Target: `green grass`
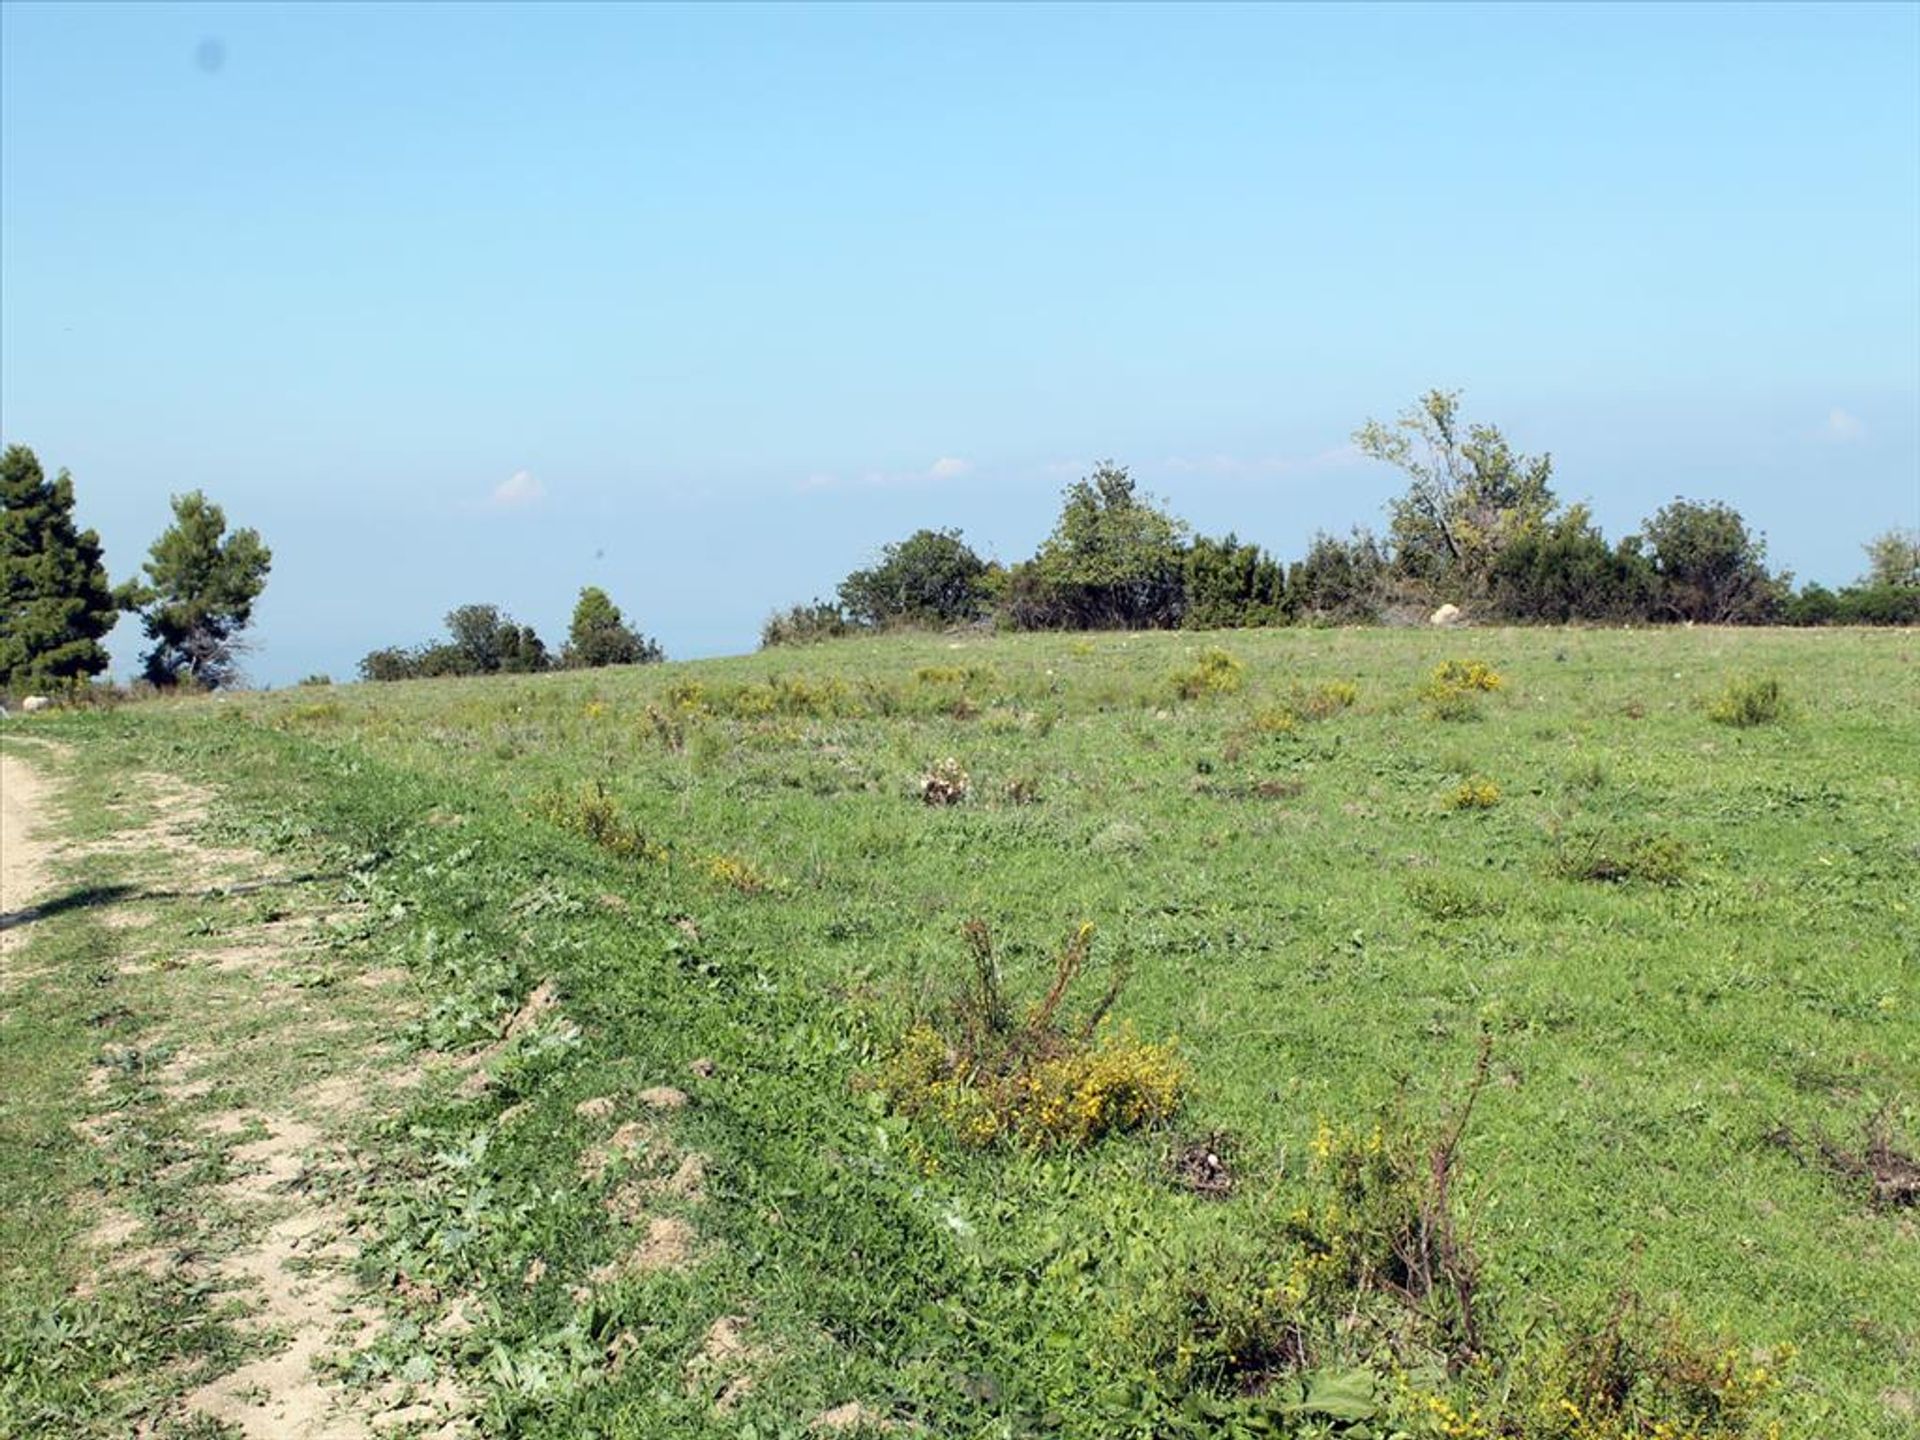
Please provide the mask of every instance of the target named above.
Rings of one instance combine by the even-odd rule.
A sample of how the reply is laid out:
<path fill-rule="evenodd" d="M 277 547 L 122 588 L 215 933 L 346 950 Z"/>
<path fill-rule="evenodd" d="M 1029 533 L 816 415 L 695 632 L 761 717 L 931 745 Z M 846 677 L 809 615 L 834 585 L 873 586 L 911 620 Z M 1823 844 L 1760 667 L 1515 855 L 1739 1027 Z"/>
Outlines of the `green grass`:
<path fill-rule="evenodd" d="M 477 1379 L 498 1432 L 532 1436 L 797 1435 L 819 1410 L 850 1400 L 948 1436 L 1221 1433 L 1154 1396 L 1129 1337 L 1144 1297 L 1302 1200 L 1309 1144 L 1322 1120 L 1364 1126 L 1390 1105 L 1435 1121 L 1459 1101 L 1485 1031 L 1493 1069 L 1462 1147 L 1462 1198 L 1501 1329 L 1518 1348 L 1626 1282 L 1746 1345 L 1799 1347 L 1777 1407 L 1788 1434 L 1896 1437 L 1920 1348 L 1920 1254 L 1912 1226 L 1765 1141 L 1781 1125 L 1851 1141 L 1883 1106 L 1910 1150 L 1920 1129 L 1920 647 L 1911 633 L 1386 631 L 884 640 L 641 670 L 239 696 L 50 722 L 103 768 L 132 758 L 225 786 L 239 833 L 323 851 L 364 878 L 383 926 L 375 943 L 408 963 L 430 1006 L 418 1038 L 442 1046 L 483 1039 L 539 980 L 553 979 L 579 1045 L 532 1057 L 489 1095 L 435 1097 L 385 1133 L 373 1267 L 485 1299 L 481 1325 L 457 1339 L 401 1331 L 367 1373 L 414 1349 Z M 1016 996 L 1035 998 L 1073 927 L 1097 926 L 1093 971 L 1124 955 L 1133 975 L 1114 1012 L 1148 1038 L 1176 1037 L 1191 1080 L 1178 1134 L 1120 1137 L 1083 1154 L 963 1149 L 897 1118 L 855 1082 L 968 966 L 960 925 L 989 924 Z M 577 1166 L 595 1131 L 572 1107 L 587 1096 L 661 1083 L 691 1091 L 673 1138 L 709 1157 L 706 1199 L 679 1207 L 705 1245 L 698 1266 L 569 1293 L 628 1243 Z M 755 1387 L 725 1414 L 678 1378 L 710 1323 L 747 1314 L 766 1351 Z M 1186 1195 L 1165 1173 L 1170 1139 L 1219 1130 L 1232 1137 L 1240 1183 L 1227 1202 Z M 1791 710 L 1784 723 L 1729 728 L 1706 714 L 1733 676 L 1778 676 Z M 553 819 L 556 798 L 594 796 L 648 843 L 616 856 Z M 1507 684 L 1438 706 L 1421 690 L 1446 659 L 1484 659 Z M 921 778 L 950 756 L 970 777 L 964 804 L 922 804 Z M 74 1062 L 66 1041 L 8 1059 L 35 1087 Z M 1189 683 L 1214 647 L 1239 664 L 1237 688 Z M 1574 862 L 1596 853 L 1658 860 L 1595 879 Z M 1497 786 L 1497 807 L 1456 809 L 1449 799 L 1469 779 Z M 57 1119 L 15 1107 L 10 1142 Z M 1352 706 L 1307 701 L 1340 681 L 1358 687 Z M 629 1359 L 608 1379 L 604 1354 L 617 1337 Z M 25 1268 L 58 1268 L 39 1240 Z"/>

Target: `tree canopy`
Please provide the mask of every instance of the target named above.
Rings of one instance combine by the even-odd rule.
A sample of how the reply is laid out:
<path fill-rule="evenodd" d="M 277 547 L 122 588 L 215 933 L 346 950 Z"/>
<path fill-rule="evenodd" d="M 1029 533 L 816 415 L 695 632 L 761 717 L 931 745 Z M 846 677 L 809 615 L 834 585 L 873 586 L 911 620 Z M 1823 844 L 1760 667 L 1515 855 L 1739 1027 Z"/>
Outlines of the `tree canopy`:
<path fill-rule="evenodd" d="M 982 614 L 987 600 L 989 565 L 965 543 L 959 529 L 921 529 L 905 540 L 886 545 L 876 566 L 850 573 L 837 591 L 842 608 L 855 623 L 877 627 L 891 624 L 944 625 L 974 620 Z"/>
<path fill-rule="evenodd" d="M 1363 454 L 1401 469 L 1409 478 L 1408 490 L 1391 504 L 1390 539 L 1395 566 L 1402 575 L 1429 582 L 1436 598 L 1469 600 L 1483 596 L 1499 553 L 1522 537 L 1538 533 L 1556 509 L 1550 455 L 1530 457 L 1515 452 L 1496 426 L 1462 422 L 1459 392 L 1434 389 L 1388 425 L 1370 419 L 1352 438 Z"/>
<path fill-rule="evenodd" d="M 263 590 L 271 565 L 271 553 L 255 529 L 240 529 L 228 534 L 225 512 L 198 490 L 172 498 L 174 522 L 154 543 L 144 569 L 146 581 L 130 584 L 123 592 L 124 601 L 141 609 L 143 629 L 153 643 L 143 660 L 146 678 L 156 685 L 173 685 L 184 679 L 211 688 L 232 684 L 238 677 L 239 634 L 251 621 L 253 605 Z"/>
<path fill-rule="evenodd" d="M 75 526 L 73 481 L 65 469 L 49 482 L 33 450 L 15 444 L 0 454 L 0 690 L 20 691 L 77 684 L 105 671 L 110 660 L 103 642 L 122 610 L 108 579 L 98 534 Z"/>
<path fill-rule="evenodd" d="M 568 638 L 563 650 L 562 663 L 572 669 L 659 662 L 665 657 L 659 645 L 628 626 L 620 610 L 602 588 L 588 585 L 581 590 L 571 620 Z"/>
<path fill-rule="evenodd" d="M 1138 629 L 1170 627 L 1180 624 L 1184 599 L 1183 578 L 1188 527 L 1139 491 L 1126 468 L 1106 461 L 1064 491 L 1062 511 L 1053 531 L 1018 579 L 1038 628 Z"/>
<path fill-rule="evenodd" d="M 1642 537 L 1658 584 L 1657 604 L 1670 619 L 1717 624 L 1761 621 L 1768 619 L 1784 597 L 1788 579 L 1772 575 L 1765 566 L 1765 542 L 1750 532 L 1740 512 L 1723 503 L 1677 499 L 1662 508 L 1644 524 Z"/>

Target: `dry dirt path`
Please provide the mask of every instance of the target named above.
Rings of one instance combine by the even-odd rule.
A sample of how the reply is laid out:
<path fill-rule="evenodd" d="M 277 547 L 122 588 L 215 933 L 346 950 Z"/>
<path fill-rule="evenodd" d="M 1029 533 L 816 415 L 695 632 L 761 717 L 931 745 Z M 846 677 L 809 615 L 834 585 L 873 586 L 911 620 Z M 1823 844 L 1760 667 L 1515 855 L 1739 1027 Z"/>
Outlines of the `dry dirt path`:
<path fill-rule="evenodd" d="M 45 802 L 44 783 L 36 769 L 11 753 L 0 754 L 0 916 L 24 915 L 34 901 L 43 897 L 49 882 L 44 849 L 37 836 L 37 814 Z M 20 924 L 0 931 L 0 955 L 24 940 Z"/>
<path fill-rule="evenodd" d="M 395 1033 L 416 1007 L 401 971 L 379 964 L 357 898 L 339 881 L 208 834 L 213 796 L 163 775 L 79 779 L 106 792 L 63 797 L 58 754 L 0 755 L 0 838 L 5 988 L 78 979 L 23 963 L 36 930 L 65 925 L 90 925 L 86 983 L 109 985 L 127 1026 L 103 1046 L 88 1083 L 89 1114 L 75 1126 L 127 1180 L 118 1191 L 72 1198 L 87 1220 L 95 1259 L 81 1293 L 133 1272 L 203 1284 L 239 1333 L 240 1363 L 210 1361 L 168 1380 L 172 1396 L 150 1420 L 155 1425 L 206 1416 L 249 1440 L 381 1440 L 387 1436 L 455 1437 L 471 1433 L 457 1389 L 445 1375 L 418 1383 L 342 1383 L 340 1360 L 378 1335 L 385 1310 L 353 1277 L 366 1233 L 352 1198 L 371 1158 L 361 1147 L 368 1125 L 397 1106 L 423 1073 L 406 1058 Z"/>

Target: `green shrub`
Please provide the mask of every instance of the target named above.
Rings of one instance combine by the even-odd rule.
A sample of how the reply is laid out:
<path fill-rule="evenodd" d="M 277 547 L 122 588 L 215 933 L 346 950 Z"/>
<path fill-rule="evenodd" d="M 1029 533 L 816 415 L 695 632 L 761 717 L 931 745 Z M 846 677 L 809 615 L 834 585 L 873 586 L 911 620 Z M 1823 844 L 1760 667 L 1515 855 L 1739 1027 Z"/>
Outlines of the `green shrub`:
<path fill-rule="evenodd" d="M 1176 672 L 1171 679 L 1175 692 L 1183 701 L 1236 693 L 1243 687 L 1245 668 L 1243 663 L 1219 647 L 1209 647 L 1201 652 L 1194 667 Z"/>
<path fill-rule="evenodd" d="M 810 604 L 796 604 L 769 617 L 763 624 L 760 643 L 763 649 L 780 646 L 811 644 L 848 635 L 855 629 L 839 605 L 817 599 Z"/>
<path fill-rule="evenodd" d="M 1139 1041 L 1128 1028 L 1107 1029 L 1102 1026 L 1126 979 L 1126 967 L 1116 967 L 1108 989 L 1087 1014 L 1070 1023 L 1060 1009 L 1090 955 L 1094 929 L 1082 924 L 1061 948 L 1050 990 L 1019 1019 L 1008 996 L 987 926 L 977 919 L 962 927 L 972 964 L 972 977 L 940 1020 L 921 1021 L 910 1028 L 871 1080 L 897 1113 L 934 1122 L 965 1144 L 982 1147 L 1006 1140 L 1040 1148 L 1083 1148 L 1108 1135 L 1166 1119 L 1178 1109 L 1185 1075 L 1170 1046 Z"/>
<path fill-rule="evenodd" d="M 1720 695 L 1709 704 L 1708 715 L 1714 722 L 1740 728 L 1746 728 L 1778 722 L 1787 718 L 1790 708 L 1782 682 L 1775 676 L 1743 676 L 1730 679 Z"/>
<path fill-rule="evenodd" d="M 1615 840 L 1602 831 L 1560 837 L 1552 868 L 1561 878 L 1602 883 L 1637 881 L 1661 885 L 1678 885 L 1689 873 L 1689 855 L 1683 842 L 1668 834 L 1651 834 Z"/>
<path fill-rule="evenodd" d="M 1447 801 L 1448 807 L 1457 810 L 1492 809 L 1500 803 L 1501 793 L 1497 784 L 1484 776 L 1471 776 L 1448 794 Z"/>

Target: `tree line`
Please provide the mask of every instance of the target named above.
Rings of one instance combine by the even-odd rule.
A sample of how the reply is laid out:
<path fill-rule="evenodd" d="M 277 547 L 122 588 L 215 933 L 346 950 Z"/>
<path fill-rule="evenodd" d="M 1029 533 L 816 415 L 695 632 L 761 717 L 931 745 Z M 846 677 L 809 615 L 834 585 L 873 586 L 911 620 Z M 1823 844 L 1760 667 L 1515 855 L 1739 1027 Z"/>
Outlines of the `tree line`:
<path fill-rule="evenodd" d="M 770 616 L 760 637 L 765 647 L 895 627 L 989 624 L 1020 630 L 1204 628 L 1409 621 L 1451 604 L 1472 617 L 1519 623 L 1920 624 L 1920 529 L 1893 528 L 1868 541 L 1866 573 L 1837 592 L 1769 568 L 1764 542 L 1728 504 L 1676 498 L 1616 543 L 1605 538 L 1584 503 L 1565 504 L 1554 494 L 1551 456 L 1516 453 L 1496 426 L 1465 420 L 1457 392 L 1432 390 L 1389 423 L 1370 420 L 1353 435 L 1360 453 L 1400 469 L 1407 485 L 1389 504 L 1386 533 L 1317 534 L 1291 565 L 1236 534 L 1201 536 L 1110 461 L 1067 487 L 1054 529 L 1031 557 L 1006 566 L 981 558 L 955 529 L 923 529 L 883 548 L 875 564 L 848 574 L 831 600 L 816 599 Z M 104 640 L 122 614 L 137 613 L 148 641 L 141 672 L 152 686 L 218 688 L 238 681 L 247 628 L 271 567 L 272 554 L 255 529 L 229 529 L 223 509 L 198 491 L 172 497 L 173 524 L 153 543 L 139 576 L 113 585 L 97 532 L 77 528 L 71 475 L 48 478 L 33 450 L 14 444 L 0 458 L 0 693 L 83 687 L 109 666 Z M 602 588 L 581 590 L 563 647 L 553 653 L 534 630 L 489 604 L 465 604 L 448 613 L 444 638 L 371 651 L 358 666 L 363 679 L 380 680 L 651 663 L 664 659 L 660 645 L 631 626 Z"/>
<path fill-rule="evenodd" d="M 590 585 L 581 589 L 570 623 L 567 641 L 557 656 L 551 652 L 532 626 L 521 624 L 492 604 L 477 603 L 459 606 L 445 616 L 446 638 L 408 648 L 386 647 L 368 653 L 359 664 L 361 679 L 379 681 L 452 676 L 535 673 L 555 668 L 597 668 L 602 666 L 657 663 L 666 658 L 660 644 L 631 627 L 605 590 Z"/>
<path fill-rule="evenodd" d="M 65 469 L 50 480 L 32 449 L 14 444 L 0 454 L 0 693 L 72 692 L 106 671 L 110 660 L 103 640 L 125 612 L 138 615 L 150 646 L 142 657 L 142 677 L 153 686 L 217 688 L 237 681 L 246 628 L 271 566 L 271 552 L 254 529 L 228 530 L 224 511 L 199 491 L 172 497 L 173 522 L 152 545 L 141 574 L 115 587 L 109 578 L 98 533 L 75 524 L 73 479 Z"/>
<path fill-rule="evenodd" d="M 883 548 L 875 565 L 849 573 L 831 600 L 816 599 L 773 615 L 762 630 L 762 646 L 799 643 L 865 630 L 983 623 L 1019 630 L 1225 628 L 1303 623 L 1362 624 L 1423 619 L 1447 605 L 1473 617 L 1516 623 L 1920 624 L 1920 530 L 1892 528 L 1868 542 L 1866 574 L 1837 592 L 1813 583 L 1795 591 L 1791 574 L 1768 567 L 1765 543 L 1729 504 L 1676 498 L 1617 543 L 1607 541 L 1584 504 L 1563 504 L 1552 489 L 1552 457 L 1517 454 L 1496 426 L 1464 420 L 1458 393 L 1434 389 L 1388 424 L 1370 419 L 1352 438 L 1360 452 L 1404 473 L 1407 488 L 1389 504 L 1385 535 L 1358 527 L 1344 537 L 1318 533 L 1291 566 L 1236 535 L 1200 536 L 1111 461 L 1067 487 L 1055 528 L 1032 557 L 1004 567 L 981 558 L 955 529 L 925 529 Z"/>

